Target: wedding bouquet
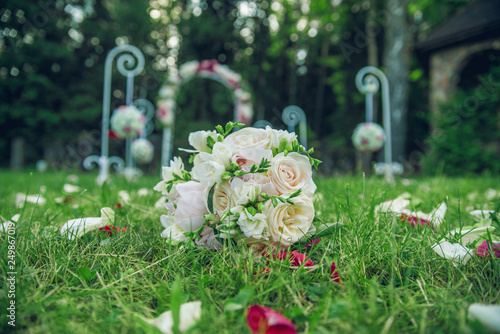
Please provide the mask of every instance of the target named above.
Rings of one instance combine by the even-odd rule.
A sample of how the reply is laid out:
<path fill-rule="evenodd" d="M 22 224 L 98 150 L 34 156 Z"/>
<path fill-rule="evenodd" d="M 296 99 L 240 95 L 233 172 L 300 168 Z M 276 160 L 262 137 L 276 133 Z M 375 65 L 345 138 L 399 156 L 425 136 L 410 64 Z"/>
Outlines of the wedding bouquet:
<path fill-rule="evenodd" d="M 167 214 L 161 216 L 160 221 L 165 228 L 161 236 L 177 242 L 187 242 L 193 239 L 199 246 L 213 249 L 220 249 L 222 240 L 231 240 L 235 242 L 260 247 L 268 245 L 275 248 L 285 248 L 296 242 L 314 228 L 313 221 L 315 213 L 312 198 L 316 188 L 312 178 L 312 166 L 317 168 L 320 161 L 310 156 L 313 152 L 312 148 L 308 150 L 299 145 L 296 134 L 270 128 L 262 129 L 248 127 L 232 132 L 233 128 L 244 124 L 229 122 L 224 128 L 218 124 L 215 131 L 202 131 L 194 132 L 189 135 L 189 143 L 195 150 L 185 150 L 192 153 L 190 160 L 194 167 L 188 172 L 180 158 L 175 156 L 168 167 L 163 167 L 162 174 L 163 179 L 153 188 L 165 194 Z"/>

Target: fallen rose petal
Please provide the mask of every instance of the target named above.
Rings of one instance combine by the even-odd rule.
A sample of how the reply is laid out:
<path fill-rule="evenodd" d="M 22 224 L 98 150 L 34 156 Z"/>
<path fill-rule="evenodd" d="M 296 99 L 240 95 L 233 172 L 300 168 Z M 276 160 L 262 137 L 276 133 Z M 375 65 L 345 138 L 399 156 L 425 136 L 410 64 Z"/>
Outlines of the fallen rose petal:
<path fill-rule="evenodd" d="M 332 262 L 331 267 L 331 277 L 333 281 L 341 284 L 342 285 L 343 285 L 342 281 L 336 268 L 336 266 L 335 262 Z"/>
<path fill-rule="evenodd" d="M 454 260 L 454 265 L 461 263 L 465 265 L 471 257 L 471 250 L 457 243 L 452 244 L 444 239 L 439 242 L 431 247 L 436 253 L 442 257 Z"/>
<path fill-rule="evenodd" d="M 75 184 L 79 182 L 79 178 L 78 176 L 74 174 L 71 174 L 67 176 L 66 180 L 71 183 Z"/>
<path fill-rule="evenodd" d="M 64 192 L 69 193 L 75 193 L 80 191 L 80 187 L 74 185 L 68 184 L 64 184 L 63 189 Z"/>
<path fill-rule="evenodd" d="M 490 249 L 491 249 L 496 257 L 500 258 L 500 243 L 496 242 L 492 242 L 485 240 L 477 247 L 476 254 L 478 256 L 485 257 L 489 257 L 490 255 Z"/>
<path fill-rule="evenodd" d="M 113 223 L 114 221 L 114 211 L 110 208 L 101 208 L 101 217 L 93 217 L 81 218 L 73 219 L 68 221 L 62 226 L 60 232 L 62 236 L 67 235 L 68 239 L 72 240 L 85 234 L 89 232 L 100 228 Z"/>
<path fill-rule="evenodd" d="M 179 329 L 182 333 L 185 331 L 201 318 L 201 308 L 202 302 L 200 301 L 191 302 L 185 303 L 180 306 L 179 314 L 180 318 L 179 325 Z M 143 319 L 148 323 L 157 327 L 161 332 L 165 334 L 169 334 L 173 333 L 172 329 L 173 325 L 173 320 L 172 311 L 166 311 L 158 317 L 154 319 Z"/>
<path fill-rule="evenodd" d="M 280 313 L 269 308 L 258 305 L 252 305 L 247 310 L 247 324 L 252 333 L 253 334 L 295 334 L 297 331 L 293 323 Z"/>
<path fill-rule="evenodd" d="M 411 226 L 414 227 L 418 224 L 419 224 L 422 226 L 428 226 L 430 225 L 430 221 L 422 218 L 419 218 L 415 216 L 409 216 L 406 214 L 402 214 L 400 218 L 400 219 L 403 223 L 407 222 L 410 223 Z"/>
<path fill-rule="evenodd" d="M 46 203 L 46 199 L 40 195 L 26 195 L 22 193 L 17 193 L 16 196 L 15 202 L 16 208 L 23 208 L 25 203 L 25 202 L 39 205 L 43 205 Z"/>
<path fill-rule="evenodd" d="M 476 303 L 470 305 L 468 311 L 469 315 L 469 319 L 473 320 L 477 320 L 490 329 L 496 332 L 500 332 L 500 305 L 487 305 Z"/>
<path fill-rule="evenodd" d="M 297 267 L 304 263 L 304 267 L 313 266 L 313 264 L 312 260 L 308 259 L 306 260 L 307 256 L 303 254 L 295 251 L 290 251 L 289 254 L 289 260 L 291 265 L 293 266 L 297 266 Z M 275 258 L 279 260 L 284 260 L 287 258 L 288 252 L 282 252 L 277 254 L 273 254 L 273 258 Z"/>
<path fill-rule="evenodd" d="M 469 214 L 473 216 L 473 218 L 477 220 L 477 221 L 481 221 L 482 219 L 486 219 L 490 218 L 490 215 L 495 213 L 495 211 L 493 210 L 472 210 L 474 211 L 469 211 Z"/>
<path fill-rule="evenodd" d="M 437 208 L 430 213 L 429 216 L 428 220 L 433 224 L 433 226 L 437 227 L 443 222 L 445 215 L 447 211 L 447 206 L 445 202 L 443 202 L 439 204 Z"/>
<path fill-rule="evenodd" d="M 119 191 L 118 194 L 119 198 L 123 201 L 121 202 L 127 203 L 129 202 L 131 198 L 127 191 L 123 190 Z"/>
<path fill-rule="evenodd" d="M 499 192 L 491 188 L 487 190 L 485 195 L 487 200 L 493 200 L 498 198 L 499 196 Z"/>
<path fill-rule="evenodd" d="M 123 205 L 119 202 L 118 201 L 115 205 L 115 206 L 117 209 L 121 209 Z"/>
<path fill-rule="evenodd" d="M 318 239 L 315 239 L 306 244 L 305 249 L 309 249 L 308 248 L 318 244 L 321 240 L 321 238 L 316 238 Z"/>
<path fill-rule="evenodd" d="M 485 226 L 487 227 L 482 227 L 470 229 L 467 229 L 463 230 L 459 228 L 455 230 L 450 232 L 447 237 L 457 237 L 457 234 L 460 240 L 460 244 L 465 246 L 466 245 L 476 240 L 481 237 L 485 237 L 488 233 L 494 232 L 492 231 L 496 228 L 492 226 Z"/>

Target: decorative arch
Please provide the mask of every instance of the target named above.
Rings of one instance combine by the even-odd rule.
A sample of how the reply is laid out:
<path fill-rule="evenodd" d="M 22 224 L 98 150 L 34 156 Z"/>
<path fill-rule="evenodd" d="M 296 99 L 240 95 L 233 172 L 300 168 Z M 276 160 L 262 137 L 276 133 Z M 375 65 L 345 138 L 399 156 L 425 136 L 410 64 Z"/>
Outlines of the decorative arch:
<path fill-rule="evenodd" d="M 181 88 L 187 83 L 196 78 L 204 78 L 213 80 L 222 84 L 227 88 L 232 91 L 234 104 L 233 115 L 234 121 L 238 121 L 247 124 L 251 124 L 253 115 L 253 109 L 250 92 L 242 87 L 246 86 L 242 80 L 241 75 L 231 70 L 228 66 L 220 64 L 217 60 L 190 61 L 181 65 L 176 75 L 170 75 L 165 84 L 160 88 L 156 115 L 159 122 L 164 127 L 162 157 L 162 165 L 165 166 L 169 163 L 172 150 L 172 132 L 175 122 L 175 116 L 177 105 L 176 99 Z"/>

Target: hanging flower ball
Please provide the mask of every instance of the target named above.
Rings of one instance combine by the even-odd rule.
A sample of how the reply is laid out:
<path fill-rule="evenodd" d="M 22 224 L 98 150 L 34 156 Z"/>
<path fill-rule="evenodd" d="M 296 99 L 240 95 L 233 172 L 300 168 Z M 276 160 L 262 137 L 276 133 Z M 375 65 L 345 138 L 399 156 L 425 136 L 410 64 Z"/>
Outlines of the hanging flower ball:
<path fill-rule="evenodd" d="M 159 106 L 156 113 L 157 117 L 160 122 L 164 127 L 168 127 L 172 125 L 174 121 L 174 116 L 176 104 L 174 100 L 172 99 L 166 99 L 160 101 Z"/>
<path fill-rule="evenodd" d="M 358 124 L 352 136 L 352 140 L 355 147 L 357 149 L 364 152 L 374 152 L 380 150 L 384 144 L 385 140 L 385 133 L 383 129 L 379 124 L 370 122 Z"/>
<path fill-rule="evenodd" d="M 114 111 L 112 116 L 110 120 L 111 124 L 111 129 L 115 134 L 117 138 L 131 138 L 135 137 L 139 135 L 143 132 L 145 128 L 146 120 L 145 116 L 134 106 L 121 106 Z"/>
<path fill-rule="evenodd" d="M 154 150 L 154 148 L 152 144 L 149 140 L 141 138 L 142 139 L 137 139 L 132 142 L 131 152 L 134 158 L 138 163 L 143 164 L 147 164 L 151 162 L 153 158 Z"/>

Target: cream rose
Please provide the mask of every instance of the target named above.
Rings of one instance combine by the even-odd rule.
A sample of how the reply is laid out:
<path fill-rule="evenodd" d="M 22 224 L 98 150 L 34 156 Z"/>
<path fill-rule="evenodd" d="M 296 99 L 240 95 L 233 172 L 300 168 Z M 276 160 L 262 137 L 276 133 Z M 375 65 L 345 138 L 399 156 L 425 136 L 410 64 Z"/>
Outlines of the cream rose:
<path fill-rule="evenodd" d="M 277 190 L 281 194 L 291 194 L 301 189 L 305 195 L 312 196 L 317 188 L 312 179 L 312 172 L 308 157 L 292 152 L 286 156 L 282 153 L 277 154 L 271 162 L 271 166 L 268 171 L 271 180 Z"/>
<path fill-rule="evenodd" d="M 311 226 L 314 216 L 314 206 L 310 198 L 305 195 L 300 195 L 293 199 L 294 205 L 278 202 L 278 204 L 275 208 L 269 199 L 266 203 L 263 213 L 267 218 L 268 224 L 268 230 L 273 242 L 279 243 L 280 247 L 287 247 L 293 243 L 296 243 L 301 237 L 305 235 Z"/>
<path fill-rule="evenodd" d="M 271 150 L 259 149 L 254 149 L 250 150 L 241 150 L 237 153 L 232 156 L 232 162 L 237 163 L 241 170 L 248 173 L 253 165 L 259 165 L 263 159 L 267 159 L 267 160 L 271 161 L 273 157 Z"/>
<path fill-rule="evenodd" d="M 217 140 L 217 135 L 216 131 L 196 131 L 198 132 L 193 132 L 189 134 L 188 140 L 190 145 L 200 152 L 206 152 L 210 154 L 211 150 L 207 145 L 207 139 L 208 137 L 212 137 L 216 142 Z"/>
<path fill-rule="evenodd" d="M 227 167 L 229 167 L 230 166 L 232 157 L 235 150 L 235 148 L 233 144 L 229 142 L 216 142 L 213 147 L 212 152 L 212 154 L 217 162 Z"/>
<path fill-rule="evenodd" d="M 231 189 L 228 182 L 224 182 L 219 186 L 214 189 L 213 200 L 213 207 L 216 213 L 221 216 L 229 209 L 234 205 L 231 199 Z"/>
<path fill-rule="evenodd" d="M 232 142 L 235 146 L 237 150 L 267 149 L 269 148 L 270 142 L 269 133 L 265 130 L 256 128 L 248 127 L 232 133 L 224 139 L 224 143 L 226 141 Z"/>

